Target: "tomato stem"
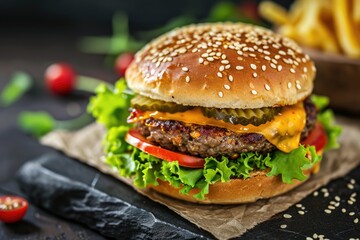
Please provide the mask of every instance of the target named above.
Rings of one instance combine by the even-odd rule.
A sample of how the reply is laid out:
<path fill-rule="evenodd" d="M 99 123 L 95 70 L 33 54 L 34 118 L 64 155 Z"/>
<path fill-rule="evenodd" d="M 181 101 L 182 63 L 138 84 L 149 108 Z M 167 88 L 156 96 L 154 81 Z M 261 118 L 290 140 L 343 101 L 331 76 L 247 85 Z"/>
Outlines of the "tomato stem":
<path fill-rule="evenodd" d="M 79 75 L 81 76 L 77 76 L 76 81 L 76 89 L 79 90 L 94 93 L 98 85 L 102 84 L 106 84 L 110 89 L 113 89 L 113 85 L 102 80 L 86 76 Z"/>

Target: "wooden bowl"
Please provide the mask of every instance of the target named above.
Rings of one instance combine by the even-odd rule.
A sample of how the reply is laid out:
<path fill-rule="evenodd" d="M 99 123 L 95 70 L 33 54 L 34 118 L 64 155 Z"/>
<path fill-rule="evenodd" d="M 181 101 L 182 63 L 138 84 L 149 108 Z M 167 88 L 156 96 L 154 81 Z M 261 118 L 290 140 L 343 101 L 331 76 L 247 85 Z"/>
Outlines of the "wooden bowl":
<path fill-rule="evenodd" d="M 324 95 L 330 97 L 330 104 L 332 108 L 350 113 L 360 114 L 360 59 L 353 59 L 343 55 L 338 55 L 326 53 L 310 49 L 304 49 L 315 63 L 317 71 L 315 82 L 314 93 Z"/>

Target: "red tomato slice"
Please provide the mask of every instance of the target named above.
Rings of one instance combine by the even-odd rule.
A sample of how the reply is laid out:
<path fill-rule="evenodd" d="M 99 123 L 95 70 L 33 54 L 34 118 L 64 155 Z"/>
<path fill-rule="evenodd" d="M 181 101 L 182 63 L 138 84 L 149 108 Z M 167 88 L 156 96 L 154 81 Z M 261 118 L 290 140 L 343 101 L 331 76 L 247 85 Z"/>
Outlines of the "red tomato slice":
<path fill-rule="evenodd" d="M 132 129 L 126 134 L 125 141 L 131 145 L 151 155 L 166 161 L 170 162 L 174 161 L 178 161 L 180 166 L 192 168 L 203 168 L 205 162 L 204 159 L 172 151 L 163 148 L 152 144 L 141 135 L 138 130 Z"/>
<path fill-rule="evenodd" d="M 24 216 L 28 208 L 28 202 L 24 199 L 20 197 L 12 196 L 1 196 L 0 199 L 0 221 L 2 221 L 6 223 L 12 223 L 20 221 Z"/>
<path fill-rule="evenodd" d="M 308 136 L 305 140 L 301 141 L 301 144 L 311 146 L 315 146 L 317 152 L 323 150 L 326 145 L 327 141 L 327 137 L 326 132 L 321 124 L 317 122 L 314 129 L 310 132 Z"/>

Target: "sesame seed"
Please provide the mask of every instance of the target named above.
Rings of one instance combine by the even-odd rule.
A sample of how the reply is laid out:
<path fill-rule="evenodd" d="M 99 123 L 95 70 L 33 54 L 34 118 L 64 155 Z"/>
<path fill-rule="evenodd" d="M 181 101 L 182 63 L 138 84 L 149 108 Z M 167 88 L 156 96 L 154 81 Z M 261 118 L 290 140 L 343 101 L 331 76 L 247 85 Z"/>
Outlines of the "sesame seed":
<path fill-rule="evenodd" d="M 158 67 L 160 66 L 160 62 L 157 62 L 155 66 Z"/>
<path fill-rule="evenodd" d="M 218 95 L 221 99 L 223 96 L 223 92 L 219 91 L 218 94 Z"/>
<path fill-rule="evenodd" d="M 270 64 L 271 68 L 276 69 L 276 65 L 273 63 Z"/>
<path fill-rule="evenodd" d="M 307 73 L 308 69 L 307 71 L 307 67 L 304 67 L 303 69 L 304 73 Z"/>
<path fill-rule="evenodd" d="M 225 66 L 225 69 L 228 69 L 232 66 L 229 64 Z"/>
<path fill-rule="evenodd" d="M 297 212 L 301 215 L 304 215 L 305 213 L 305 212 L 301 210 Z"/>
<path fill-rule="evenodd" d="M 262 67 L 262 71 L 266 71 L 266 66 L 264 65 L 262 65 L 261 69 Z"/>
<path fill-rule="evenodd" d="M 354 202 L 350 200 L 349 200 L 346 202 L 350 205 L 353 205 Z"/>
<path fill-rule="evenodd" d="M 325 209 L 324 212 L 328 214 L 331 214 L 331 210 L 327 209 Z"/>
<path fill-rule="evenodd" d="M 313 194 L 313 196 L 316 196 L 314 197 L 318 196 L 318 192 L 316 190 Z M 289 82 L 288 85 L 288 89 L 289 87 L 289 83 L 290 83 L 290 89 L 291 87 L 291 82 Z"/>
<path fill-rule="evenodd" d="M 282 66 L 280 65 L 278 65 L 277 70 L 280 72 L 282 70 Z"/>
<path fill-rule="evenodd" d="M 355 184 L 356 183 L 355 179 L 351 179 L 350 182 L 351 184 Z"/>
<path fill-rule="evenodd" d="M 289 219 L 293 217 L 289 214 L 284 214 L 283 217 Z"/>
<path fill-rule="evenodd" d="M 254 96 L 255 94 L 256 96 L 257 92 L 256 90 L 252 90 L 251 92 Z"/>
<path fill-rule="evenodd" d="M 224 84 L 224 88 L 227 90 L 230 90 L 230 86 L 226 84 Z"/>
<path fill-rule="evenodd" d="M 328 209 L 334 210 L 335 208 L 335 207 L 330 205 L 329 204 Z"/>
<path fill-rule="evenodd" d="M 302 204 L 297 204 L 295 205 L 297 208 L 301 208 L 302 206 Z"/>
<path fill-rule="evenodd" d="M 187 72 L 190 70 L 186 67 L 182 67 L 182 71 Z"/>
<path fill-rule="evenodd" d="M 250 66 L 253 70 L 257 70 L 255 69 L 257 68 L 255 64 L 250 64 Z"/>
<path fill-rule="evenodd" d="M 264 59 L 270 61 L 272 59 L 268 56 L 265 56 Z"/>
<path fill-rule="evenodd" d="M 280 55 L 275 55 L 274 58 L 276 59 L 280 59 Z"/>
<path fill-rule="evenodd" d="M 224 64 L 229 64 L 229 61 L 227 60 L 222 60 L 221 63 Z"/>
<path fill-rule="evenodd" d="M 228 79 L 231 83 L 233 81 L 233 77 L 234 76 L 230 75 L 229 74 Z"/>
<path fill-rule="evenodd" d="M 356 219 L 355 217 L 354 222 L 356 225 L 359 221 L 359 219 L 357 218 Z"/>
<path fill-rule="evenodd" d="M 224 54 L 222 54 L 221 58 L 224 59 L 226 59 L 226 55 Z"/>
<path fill-rule="evenodd" d="M 185 80 L 187 81 L 185 82 L 190 82 L 190 77 L 188 76 L 186 76 Z"/>
<path fill-rule="evenodd" d="M 208 53 L 204 53 L 200 56 L 206 58 L 209 56 Z"/>
<path fill-rule="evenodd" d="M 277 60 L 273 59 L 271 59 L 271 62 L 274 62 L 272 63 L 277 64 L 278 63 Z"/>
<path fill-rule="evenodd" d="M 306 237 L 306 240 L 314 240 L 310 237 Z"/>
<path fill-rule="evenodd" d="M 350 211 L 349 216 L 351 216 L 355 215 L 355 212 L 351 212 Z"/>
<path fill-rule="evenodd" d="M 203 63 L 205 66 L 209 64 L 209 62 L 208 61 L 204 61 L 204 63 Z"/>
<path fill-rule="evenodd" d="M 208 57 L 207 60 L 211 62 L 215 60 L 214 59 L 213 57 Z"/>
<path fill-rule="evenodd" d="M 353 185 L 349 183 L 348 185 L 347 183 L 347 188 L 353 190 L 354 189 L 354 185 Z"/>
<path fill-rule="evenodd" d="M 267 51 L 262 52 L 265 53 L 263 54 L 270 55 L 270 52 L 266 50 Z"/>
<path fill-rule="evenodd" d="M 265 84 L 265 88 L 268 92 L 270 90 L 270 86 L 267 84 Z"/>
<path fill-rule="evenodd" d="M 241 56 L 242 54 L 243 56 L 243 53 L 240 49 L 239 51 L 238 49 L 237 54 Z"/>
<path fill-rule="evenodd" d="M 203 58 L 199 58 L 199 62 L 200 64 L 204 62 L 204 59 Z"/>
<path fill-rule="evenodd" d="M 343 212 L 341 213 L 346 213 L 346 209 L 344 208 L 343 207 L 341 211 Z"/>
<path fill-rule="evenodd" d="M 220 71 L 224 71 L 225 67 L 223 65 L 219 67 L 219 71 L 222 72 Z"/>
<path fill-rule="evenodd" d="M 221 77 L 223 76 L 221 72 L 218 72 L 217 75 L 219 78 L 223 78 Z"/>
<path fill-rule="evenodd" d="M 341 200 L 339 196 L 335 196 L 335 200 L 339 202 Z"/>
<path fill-rule="evenodd" d="M 245 68 L 242 66 L 236 66 L 236 70 L 243 70 Z"/>
<path fill-rule="evenodd" d="M 329 196 L 329 193 L 327 192 L 325 192 L 323 196 L 324 198 L 325 196 L 325 198 Z M 297 86 L 298 86 L 298 85 L 297 84 Z"/>
<path fill-rule="evenodd" d="M 298 83 L 296 83 L 296 88 L 299 90 L 301 90 L 301 85 Z"/>
<path fill-rule="evenodd" d="M 279 227 L 283 229 L 287 228 L 287 225 L 286 224 L 283 224 Z"/>
<path fill-rule="evenodd" d="M 291 68 L 290 67 L 290 72 L 293 73 L 297 72 L 294 70 L 296 69 Z"/>
<path fill-rule="evenodd" d="M 254 72 L 253 75 L 254 79 L 255 78 L 258 76 L 256 72 Z"/>
<path fill-rule="evenodd" d="M 286 55 L 286 53 L 282 50 L 281 49 L 278 53 L 281 55 Z"/>

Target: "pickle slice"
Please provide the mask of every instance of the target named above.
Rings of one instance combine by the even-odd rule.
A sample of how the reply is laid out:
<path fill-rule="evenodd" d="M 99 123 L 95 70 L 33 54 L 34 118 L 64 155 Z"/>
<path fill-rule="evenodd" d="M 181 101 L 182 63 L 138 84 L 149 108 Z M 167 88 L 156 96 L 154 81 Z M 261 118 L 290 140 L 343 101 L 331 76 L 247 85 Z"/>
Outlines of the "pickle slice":
<path fill-rule="evenodd" d="M 258 126 L 267 122 L 273 119 L 275 115 L 279 112 L 281 108 L 271 108 L 249 109 L 229 109 L 207 108 L 202 108 L 202 112 L 205 116 L 219 120 L 222 120 L 226 122 L 229 122 L 235 125 L 240 124 L 245 126 L 249 124 L 253 125 Z"/>
<path fill-rule="evenodd" d="M 193 106 L 187 106 L 181 105 L 171 102 L 167 102 L 159 100 L 152 99 L 144 96 L 138 95 L 131 100 L 131 107 L 135 109 L 138 109 L 142 111 L 155 111 L 173 113 L 179 112 L 183 112 L 193 108 Z"/>

